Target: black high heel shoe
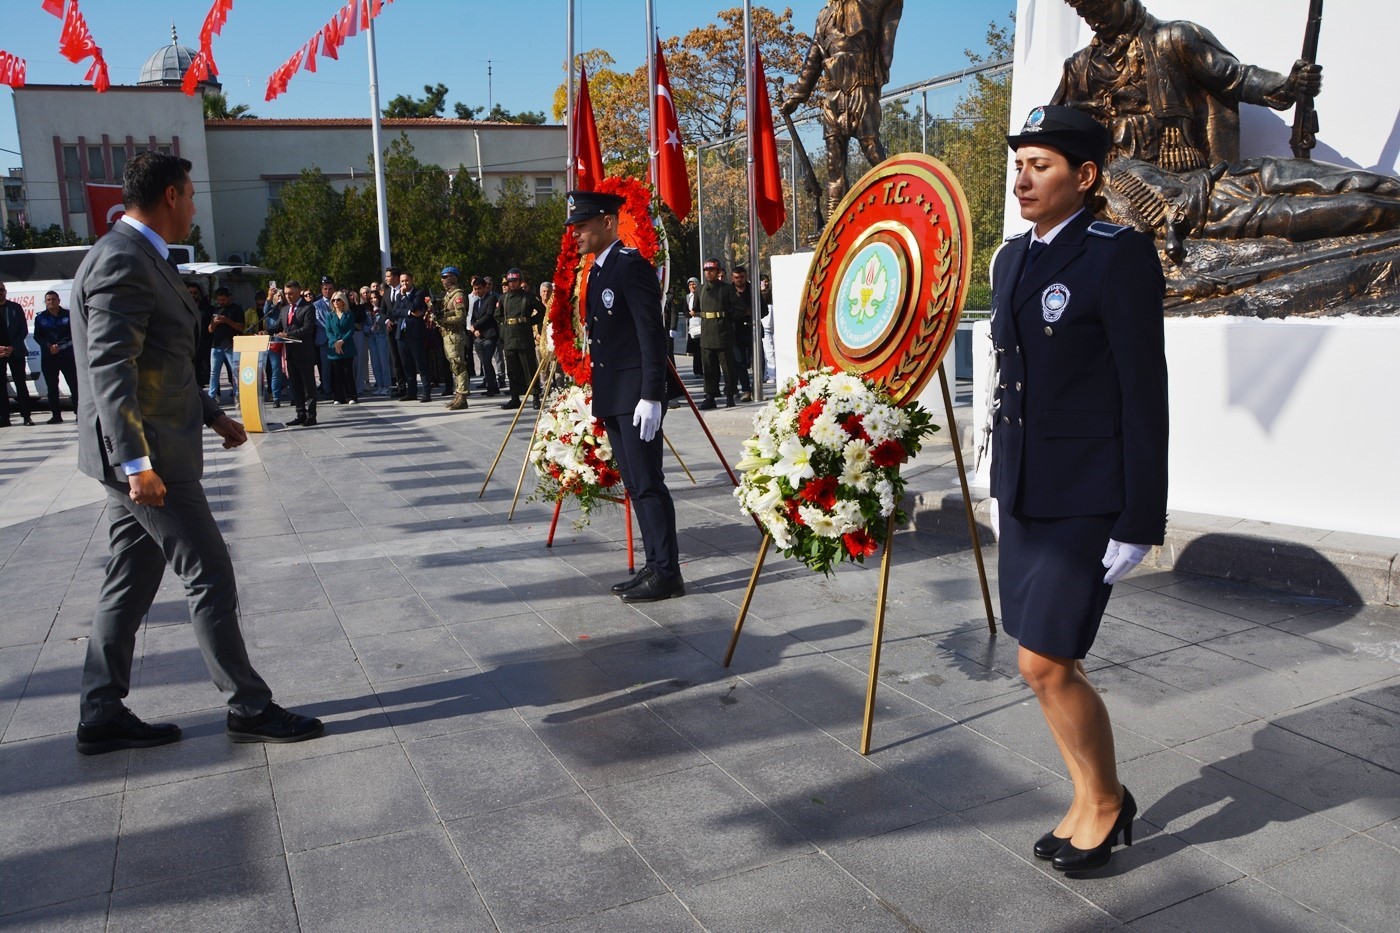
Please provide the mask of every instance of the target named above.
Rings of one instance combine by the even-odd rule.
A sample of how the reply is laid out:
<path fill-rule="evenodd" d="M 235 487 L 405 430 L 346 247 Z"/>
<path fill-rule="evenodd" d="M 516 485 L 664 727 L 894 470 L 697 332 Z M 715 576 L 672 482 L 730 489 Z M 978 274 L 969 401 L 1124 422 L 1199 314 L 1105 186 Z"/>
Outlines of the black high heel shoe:
<path fill-rule="evenodd" d="M 1051 859 L 1052 867 L 1059 871 L 1080 871 L 1096 869 L 1107 865 L 1110 860 L 1112 848 L 1117 845 L 1121 834 L 1124 846 L 1132 846 L 1131 824 L 1137 813 L 1136 801 L 1125 786 L 1123 800 L 1118 816 L 1103 842 L 1092 849 L 1080 849 L 1067 841 Z"/>
<path fill-rule="evenodd" d="M 1040 837 L 1034 844 L 1033 853 L 1036 858 L 1043 860 L 1050 860 L 1066 845 L 1070 842 L 1069 838 L 1059 837 L 1051 831 Z"/>

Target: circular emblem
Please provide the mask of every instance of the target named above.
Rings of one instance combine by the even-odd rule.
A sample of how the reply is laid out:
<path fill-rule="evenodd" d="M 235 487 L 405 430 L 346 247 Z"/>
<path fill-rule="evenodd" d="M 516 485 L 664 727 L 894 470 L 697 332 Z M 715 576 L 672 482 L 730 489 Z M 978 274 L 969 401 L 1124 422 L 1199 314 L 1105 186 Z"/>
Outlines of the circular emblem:
<path fill-rule="evenodd" d="M 798 332 L 799 366 L 804 369 L 825 366 L 861 374 L 881 384 L 897 404 L 916 398 L 933 375 L 954 338 L 965 297 L 971 262 L 971 224 L 966 199 L 955 176 L 941 161 L 920 154 L 900 154 L 885 161 L 861 178 L 834 213 L 817 245 L 803 297 Z"/>
<path fill-rule="evenodd" d="M 615 296 L 613 290 L 609 288 L 605 288 L 602 292 L 601 297 L 602 302 L 605 308 L 610 310 L 614 307 Z"/>
<path fill-rule="evenodd" d="M 1046 115 L 1045 111 L 1043 107 L 1036 107 L 1029 115 L 1022 129 L 1022 133 L 1037 132 L 1041 131 Z"/>
<path fill-rule="evenodd" d="M 1061 318 L 1070 298 L 1070 291 L 1066 286 L 1057 283 L 1046 288 L 1042 294 L 1042 307 L 1043 319 L 1048 323 L 1055 323 Z"/>
<path fill-rule="evenodd" d="M 241 368 L 240 373 L 241 382 L 245 385 L 249 386 L 253 385 L 256 380 L 256 367 L 249 366 Z"/>

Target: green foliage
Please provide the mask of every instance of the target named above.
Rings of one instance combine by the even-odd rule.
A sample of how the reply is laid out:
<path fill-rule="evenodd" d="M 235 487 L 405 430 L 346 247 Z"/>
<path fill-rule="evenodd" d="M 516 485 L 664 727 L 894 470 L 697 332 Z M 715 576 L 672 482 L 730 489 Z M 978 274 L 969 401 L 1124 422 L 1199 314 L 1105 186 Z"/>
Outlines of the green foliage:
<path fill-rule="evenodd" d="M 535 284 L 551 276 L 565 217 L 563 198 L 559 195 L 536 204 L 523 179 L 509 179 L 497 204 L 491 204 L 466 168 L 459 165 L 454 173 L 418 160 L 406 135 L 392 141 L 384 157 L 393 263 L 412 273 L 421 285 L 435 287 L 440 269 L 450 264 L 461 268 L 464 276 L 489 273 L 499 278 L 511 266 L 519 266 Z M 281 204 L 274 209 L 257 245 L 264 264 L 279 271 L 280 276 L 313 283 L 327 273 L 343 284 L 357 285 L 380 279 L 376 194 L 372 184 L 336 192 L 318 170 L 310 170 L 281 190 Z"/>
<path fill-rule="evenodd" d="M 30 249 L 85 245 L 95 242 L 95 237 L 81 237 L 70 229 L 62 228 L 55 224 L 40 228 L 10 220 L 5 226 L 3 249 Z"/>
<path fill-rule="evenodd" d="M 415 98 L 402 94 L 393 97 L 383 112 L 384 118 L 425 118 L 440 117 L 444 111 L 448 89 L 444 84 L 439 83 L 435 86 L 424 85 L 424 98 Z"/>
<path fill-rule="evenodd" d="M 469 107 L 459 102 L 454 104 L 454 111 L 457 119 L 464 120 L 474 120 L 478 119 L 485 108 L 480 106 L 476 107 Z"/>
<path fill-rule="evenodd" d="M 204 120 L 243 119 L 256 119 L 256 114 L 251 112 L 248 104 L 239 104 L 230 108 L 226 94 L 207 88 L 203 91 L 202 102 Z"/>
<path fill-rule="evenodd" d="M 485 119 L 494 122 L 503 122 L 530 125 L 540 125 L 545 123 L 547 119 L 546 114 L 542 111 L 524 111 L 514 114 L 497 103 L 493 107 Z M 475 112 L 480 112 L 481 108 L 474 108 Z"/>
<path fill-rule="evenodd" d="M 202 242 L 202 233 L 198 224 L 194 224 L 186 240 L 186 245 L 192 246 L 194 261 L 199 262 L 210 262 L 211 258 Z"/>

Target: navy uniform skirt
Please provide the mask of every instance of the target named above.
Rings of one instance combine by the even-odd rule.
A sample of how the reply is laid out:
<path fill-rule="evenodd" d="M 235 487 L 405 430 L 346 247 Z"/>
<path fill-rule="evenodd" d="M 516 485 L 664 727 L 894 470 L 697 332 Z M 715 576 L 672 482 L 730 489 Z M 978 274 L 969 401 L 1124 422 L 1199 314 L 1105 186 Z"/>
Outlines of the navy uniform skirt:
<path fill-rule="evenodd" d="M 1024 647 L 1041 655 L 1082 660 L 1093 643 L 1113 587 L 1102 582 L 1105 570 L 1101 563 L 1117 515 L 1103 515 L 1047 519 L 1018 517 L 1004 507 L 999 514 L 1000 534 L 998 545 L 999 590 L 1004 630 Z"/>

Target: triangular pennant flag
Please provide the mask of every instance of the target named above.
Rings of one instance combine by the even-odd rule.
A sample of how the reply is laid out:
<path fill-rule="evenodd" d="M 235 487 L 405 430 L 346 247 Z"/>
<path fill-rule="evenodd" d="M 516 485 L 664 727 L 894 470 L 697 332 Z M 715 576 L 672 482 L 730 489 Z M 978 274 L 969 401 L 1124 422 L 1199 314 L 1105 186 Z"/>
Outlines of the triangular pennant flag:
<path fill-rule="evenodd" d="M 653 145 L 656 152 L 657 177 L 653 181 L 660 197 L 671 209 L 680 220 L 684 220 L 692 206 L 691 194 L 682 141 L 680 137 L 678 117 L 671 91 L 671 86 L 660 42 L 658 40 L 656 54 L 656 73 L 657 83 L 655 88 L 657 124 L 653 133 Z"/>
<path fill-rule="evenodd" d="M 64 16 L 64 0 L 44 0 L 42 7 L 44 11 L 61 18 Z"/>
<path fill-rule="evenodd" d="M 771 236 L 785 223 L 786 215 L 770 99 L 760 52 L 756 44 L 751 79 L 754 83 L 755 112 L 753 116 L 753 151 L 752 155 L 756 212 L 765 231 Z"/>

